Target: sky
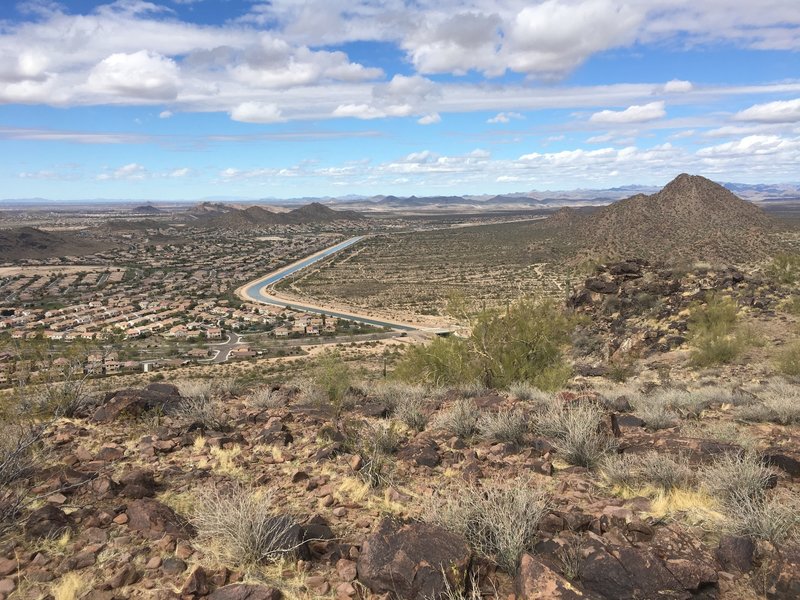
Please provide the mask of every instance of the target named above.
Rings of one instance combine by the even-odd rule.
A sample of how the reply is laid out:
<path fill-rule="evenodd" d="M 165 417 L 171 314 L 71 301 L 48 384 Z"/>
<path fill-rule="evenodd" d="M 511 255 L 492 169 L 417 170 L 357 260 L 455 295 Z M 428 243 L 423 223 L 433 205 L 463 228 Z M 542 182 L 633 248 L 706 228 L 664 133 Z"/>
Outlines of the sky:
<path fill-rule="evenodd" d="M 0 12 L 0 198 L 196 200 L 206 198 L 285 198 L 306 196 L 488 194 L 555 189 L 602 188 L 631 184 L 662 185 L 683 171 L 720 181 L 771 183 L 800 182 L 800 7 L 797 0 L 380 0 L 121 0 L 1 1 Z"/>

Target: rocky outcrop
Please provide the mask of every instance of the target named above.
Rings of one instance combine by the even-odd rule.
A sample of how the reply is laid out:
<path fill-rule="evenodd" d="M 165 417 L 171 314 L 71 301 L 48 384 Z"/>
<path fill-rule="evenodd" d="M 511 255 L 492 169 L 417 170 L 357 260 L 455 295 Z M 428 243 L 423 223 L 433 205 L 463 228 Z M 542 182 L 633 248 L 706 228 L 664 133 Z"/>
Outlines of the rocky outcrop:
<path fill-rule="evenodd" d="M 165 535 L 170 535 L 176 538 L 186 538 L 194 535 L 194 531 L 191 525 L 184 519 L 176 514 L 171 508 L 153 499 L 146 498 L 135 500 L 129 504 L 126 512 L 128 519 L 128 528 L 150 539 L 156 540 L 161 538 Z"/>
<path fill-rule="evenodd" d="M 451 587 L 461 590 L 471 559 L 471 551 L 464 540 L 452 533 L 434 525 L 419 523 L 402 524 L 386 518 L 378 528 L 364 543 L 357 564 L 358 580 L 373 592 L 380 594 L 389 593 L 392 597 L 413 600 L 422 600 L 426 598 L 439 598 L 446 590 L 446 577 Z"/>
<path fill-rule="evenodd" d="M 123 415 L 136 416 L 155 409 L 165 409 L 179 400 L 180 396 L 176 387 L 168 384 L 162 384 L 154 383 L 143 389 L 126 389 L 107 394 L 103 400 L 100 407 L 94 413 L 92 420 L 98 423 L 105 423 L 117 420 Z"/>

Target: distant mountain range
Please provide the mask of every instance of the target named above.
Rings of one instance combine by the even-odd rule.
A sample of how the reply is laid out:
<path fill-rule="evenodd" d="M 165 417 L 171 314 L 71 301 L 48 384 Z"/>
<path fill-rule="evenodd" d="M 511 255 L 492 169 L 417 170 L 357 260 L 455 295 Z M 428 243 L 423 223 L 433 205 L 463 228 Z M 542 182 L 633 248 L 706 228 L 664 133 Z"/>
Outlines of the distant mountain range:
<path fill-rule="evenodd" d="M 294 206 L 311 204 L 332 207 L 341 207 L 372 212 L 389 209 L 441 210 L 446 209 L 491 209 L 504 210 L 570 206 L 595 206 L 602 205 L 637 194 L 651 195 L 661 189 L 657 186 L 627 185 L 613 188 L 560 190 L 537 190 L 500 194 L 441 196 L 353 195 L 317 197 L 280 198 L 270 197 L 255 199 L 236 197 L 219 197 L 200 199 L 201 205 L 217 206 L 265 204 L 284 206 Z M 152 202 L 147 200 L 122 200 L 100 199 L 73 201 L 54 201 L 42 198 L 0 200 L 0 208 L 17 208 L 47 206 L 104 205 L 134 205 L 134 212 L 155 214 L 165 206 L 185 206 L 198 200 L 169 200 Z M 779 203 L 790 201 L 800 202 L 800 183 L 765 184 L 720 183 L 743 199 L 762 204 Z"/>
<path fill-rule="evenodd" d="M 0 256 L 7 260 L 15 260 L 24 258 L 39 259 L 57 256 L 84 255 L 108 249 L 110 245 L 98 241 L 89 236 L 74 232 L 51 232 L 31 227 L 20 227 L 9 229 L 0 229 Z"/>

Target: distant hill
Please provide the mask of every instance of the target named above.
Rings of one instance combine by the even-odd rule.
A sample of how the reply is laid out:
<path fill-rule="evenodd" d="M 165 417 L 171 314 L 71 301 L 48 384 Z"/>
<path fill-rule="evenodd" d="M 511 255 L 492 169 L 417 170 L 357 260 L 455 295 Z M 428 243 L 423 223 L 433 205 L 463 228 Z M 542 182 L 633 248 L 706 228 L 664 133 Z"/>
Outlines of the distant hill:
<path fill-rule="evenodd" d="M 284 225 L 318 223 L 329 223 L 340 220 L 358 220 L 364 218 L 362 214 L 352 211 L 337 211 L 316 202 L 285 212 L 273 212 L 260 206 L 253 206 L 246 208 L 239 208 L 227 205 L 205 203 L 193 209 L 192 214 L 205 226 L 210 227 L 236 229 L 273 225 Z"/>
<path fill-rule="evenodd" d="M 732 262 L 747 261 L 767 255 L 773 250 L 769 234 L 773 227 L 773 221 L 762 209 L 738 197 L 726 188 L 703 177 L 681 174 L 660 191 L 651 195 L 638 194 L 596 210 L 589 214 L 580 214 L 562 209 L 542 223 L 542 227 L 560 230 L 559 237 L 568 236 L 581 254 L 611 258 L 636 256 L 649 259 L 670 260 L 675 258 Z"/>
<path fill-rule="evenodd" d="M 160 214 L 164 211 L 154 206 L 150 205 L 141 205 L 143 206 L 138 206 L 133 209 L 132 212 L 138 214 L 152 215 L 153 214 Z"/>
<path fill-rule="evenodd" d="M 107 249 L 109 245 L 79 234 L 68 232 L 49 232 L 30 227 L 11 228 L 0 231 L 0 255 L 3 259 L 12 260 L 27 258 L 41 259 L 56 256 L 81 255 L 89 254 Z"/>

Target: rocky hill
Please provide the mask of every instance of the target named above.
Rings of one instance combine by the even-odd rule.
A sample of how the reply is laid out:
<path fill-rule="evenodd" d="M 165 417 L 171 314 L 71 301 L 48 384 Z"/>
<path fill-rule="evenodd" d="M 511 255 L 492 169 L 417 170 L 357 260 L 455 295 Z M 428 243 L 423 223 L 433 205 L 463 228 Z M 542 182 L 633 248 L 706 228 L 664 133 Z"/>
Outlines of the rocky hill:
<path fill-rule="evenodd" d="M 240 208 L 218 204 L 214 205 L 203 204 L 193 214 L 207 227 L 235 229 L 250 228 L 259 226 L 328 223 L 341 220 L 357 220 L 363 218 L 360 214 L 353 211 L 336 211 L 316 202 L 285 212 L 274 212 L 260 206 L 253 206 L 245 208 Z"/>
<path fill-rule="evenodd" d="M 703 177 L 681 174 L 657 193 L 650 195 L 638 194 L 607 206 L 587 215 L 557 213 L 543 224 L 561 230 L 560 236 L 569 236 L 582 256 L 621 258 L 632 255 L 654 260 L 686 259 L 711 261 L 744 262 L 765 257 L 775 249 L 769 235 L 773 227 L 771 218 L 755 205 L 739 198 L 722 186 Z"/>
<path fill-rule="evenodd" d="M 0 231 L 0 256 L 7 260 L 24 259 L 28 258 L 37 259 L 57 256 L 90 254 L 107 248 L 107 245 L 80 234 L 63 232 L 55 233 L 31 227 L 20 227 Z"/>

